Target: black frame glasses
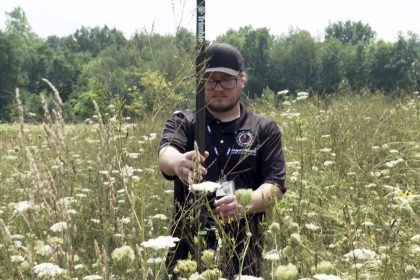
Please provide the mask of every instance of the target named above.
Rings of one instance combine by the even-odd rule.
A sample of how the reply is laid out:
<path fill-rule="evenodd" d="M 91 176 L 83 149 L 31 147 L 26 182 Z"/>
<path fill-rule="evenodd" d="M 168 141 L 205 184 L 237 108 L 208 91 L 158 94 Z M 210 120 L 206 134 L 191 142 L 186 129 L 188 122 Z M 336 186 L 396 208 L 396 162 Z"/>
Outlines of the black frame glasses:
<path fill-rule="evenodd" d="M 236 88 L 237 85 L 238 77 L 231 77 L 227 78 L 219 80 L 209 79 L 205 79 L 204 83 L 205 89 L 210 90 L 212 90 L 216 88 L 219 83 L 222 88 L 226 90 L 228 89 L 232 89 Z"/>

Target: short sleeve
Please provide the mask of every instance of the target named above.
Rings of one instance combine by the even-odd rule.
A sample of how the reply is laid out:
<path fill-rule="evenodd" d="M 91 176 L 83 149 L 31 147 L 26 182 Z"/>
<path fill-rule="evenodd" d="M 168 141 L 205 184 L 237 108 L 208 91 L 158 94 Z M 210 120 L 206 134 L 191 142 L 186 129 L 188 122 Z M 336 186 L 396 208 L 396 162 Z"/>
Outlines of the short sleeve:
<path fill-rule="evenodd" d="M 261 179 L 262 183 L 269 183 L 277 185 L 283 193 L 286 192 L 285 180 L 286 172 L 286 168 L 284 155 L 282 147 L 282 138 L 281 132 L 278 127 L 273 121 L 269 121 L 261 129 L 260 133 L 260 137 L 259 160 L 260 171 Z"/>
<path fill-rule="evenodd" d="M 159 148 L 159 152 L 163 148 L 170 145 L 178 149 L 182 153 L 186 152 L 188 147 L 189 140 L 192 139 L 190 133 L 190 129 L 189 129 L 191 125 L 188 121 L 186 114 L 182 112 L 175 113 L 175 114 L 165 122 L 164 128 L 162 133 Z"/>

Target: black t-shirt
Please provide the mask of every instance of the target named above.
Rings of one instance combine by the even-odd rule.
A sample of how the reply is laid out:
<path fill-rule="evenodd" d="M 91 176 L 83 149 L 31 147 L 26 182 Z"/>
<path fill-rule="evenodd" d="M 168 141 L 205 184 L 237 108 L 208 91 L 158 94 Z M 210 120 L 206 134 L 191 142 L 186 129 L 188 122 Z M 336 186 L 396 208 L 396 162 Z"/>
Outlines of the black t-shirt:
<path fill-rule="evenodd" d="M 285 190 L 285 164 L 284 155 L 282 150 L 281 133 L 277 125 L 272 121 L 247 111 L 245 106 L 240 102 L 241 113 L 239 118 L 233 121 L 223 123 L 216 119 L 207 111 L 206 116 L 206 149 L 210 154 L 203 166 L 208 169 L 204 181 L 234 181 L 235 189 L 246 188 L 257 189 L 262 183 L 271 183 L 279 187 L 284 194 Z M 166 146 L 170 145 L 176 148 L 182 153 L 193 150 L 195 137 L 195 114 L 193 110 L 177 111 L 165 124 L 160 143 L 159 150 Z M 175 201 L 183 204 L 188 194 L 188 188 L 176 177 L 170 177 L 163 173 L 167 179 L 174 180 Z"/>

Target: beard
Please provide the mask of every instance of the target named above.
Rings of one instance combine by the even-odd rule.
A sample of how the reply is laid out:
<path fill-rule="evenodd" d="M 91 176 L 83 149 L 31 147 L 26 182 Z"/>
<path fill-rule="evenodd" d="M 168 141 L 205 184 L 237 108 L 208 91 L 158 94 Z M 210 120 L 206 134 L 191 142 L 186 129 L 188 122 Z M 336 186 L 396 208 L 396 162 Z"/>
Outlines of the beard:
<path fill-rule="evenodd" d="M 225 113 L 230 111 L 235 108 L 238 104 L 240 99 L 240 95 L 238 95 L 237 98 L 234 99 L 227 103 L 215 102 L 215 101 L 210 99 L 207 103 L 207 108 L 214 112 L 219 113 Z"/>

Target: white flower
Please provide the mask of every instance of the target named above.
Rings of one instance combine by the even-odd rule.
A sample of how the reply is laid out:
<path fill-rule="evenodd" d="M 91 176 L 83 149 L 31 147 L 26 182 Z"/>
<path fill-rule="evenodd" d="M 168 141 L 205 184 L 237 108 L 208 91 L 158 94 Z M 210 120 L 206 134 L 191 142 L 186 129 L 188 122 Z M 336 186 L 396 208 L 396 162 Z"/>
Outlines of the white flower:
<path fill-rule="evenodd" d="M 122 223 L 125 224 L 129 224 L 131 221 L 129 217 L 123 217 L 121 220 Z"/>
<path fill-rule="evenodd" d="M 168 219 L 166 215 L 162 214 L 157 214 L 153 216 L 152 215 L 152 219 L 165 220 L 167 220 Z"/>
<path fill-rule="evenodd" d="M 150 258 L 147 260 L 147 264 L 160 264 L 163 260 L 162 258 L 158 257 L 156 258 Z"/>
<path fill-rule="evenodd" d="M 76 264 L 74 267 L 75 270 L 79 270 L 84 268 L 85 266 L 82 264 Z"/>
<path fill-rule="evenodd" d="M 305 92 L 301 91 L 303 92 L 298 92 L 297 95 L 298 97 L 307 96 L 305 97 L 309 96 L 309 93 L 307 92 Z"/>
<path fill-rule="evenodd" d="M 40 278 L 46 276 L 51 276 L 53 277 L 58 275 L 62 273 L 64 270 L 57 265 L 52 263 L 42 263 L 33 267 L 33 270 L 36 275 Z"/>
<path fill-rule="evenodd" d="M 393 160 L 385 163 L 385 165 L 389 168 L 391 168 L 402 162 L 404 162 L 404 159 L 400 158 L 396 159 L 398 160 Z"/>
<path fill-rule="evenodd" d="M 272 250 L 268 252 L 266 253 L 265 253 L 263 258 L 267 260 L 280 260 L 281 257 L 278 251 L 276 250 Z"/>
<path fill-rule="evenodd" d="M 239 276 L 241 277 L 237 276 L 236 276 L 235 280 L 240 280 L 238 279 L 243 280 L 264 280 L 263 278 L 259 277 L 244 275 Z"/>
<path fill-rule="evenodd" d="M 13 214 L 19 214 L 27 211 L 28 210 L 33 208 L 31 203 L 27 201 L 23 201 L 16 203 L 14 206 L 14 210 Z"/>
<path fill-rule="evenodd" d="M 11 262 L 14 263 L 20 263 L 24 261 L 25 260 L 23 256 L 18 255 L 14 255 L 10 257 Z"/>
<path fill-rule="evenodd" d="M 209 181 L 207 181 L 197 184 L 192 184 L 189 188 L 190 191 L 205 192 L 205 193 L 209 192 L 211 193 L 220 188 L 222 186 L 218 183 Z"/>
<path fill-rule="evenodd" d="M 334 161 L 332 161 L 328 160 L 324 162 L 323 165 L 327 167 L 328 166 L 330 166 L 334 164 Z"/>
<path fill-rule="evenodd" d="M 317 274 L 313 276 L 314 279 L 319 280 L 341 280 L 341 278 L 335 275 L 325 274 Z"/>
<path fill-rule="evenodd" d="M 39 249 L 36 253 L 42 256 L 47 256 L 51 254 L 52 254 L 53 251 L 51 246 L 50 245 L 47 245 L 43 246 L 40 250 Z"/>
<path fill-rule="evenodd" d="M 92 222 L 96 224 L 100 224 L 100 220 L 98 219 L 90 219 Z"/>
<path fill-rule="evenodd" d="M 17 239 L 18 240 L 22 240 L 26 237 L 24 235 L 20 234 L 13 234 L 15 235 L 11 235 L 11 239 L 13 240 Z"/>
<path fill-rule="evenodd" d="M 418 235 L 413 236 L 410 240 L 414 242 L 420 241 L 420 234 L 416 234 Z"/>
<path fill-rule="evenodd" d="M 316 230 L 320 229 L 320 227 L 311 223 L 307 224 L 305 224 L 305 227 L 309 230 L 314 231 L 318 231 Z"/>
<path fill-rule="evenodd" d="M 50 227 L 50 230 L 53 232 L 63 232 L 68 228 L 68 224 L 65 222 L 59 222 L 54 224 Z"/>
<path fill-rule="evenodd" d="M 84 277 L 83 276 L 83 280 L 100 280 L 104 278 L 98 275 L 88 275 Z"/>
<path fill-rule="evenodd" d="M 283 95 L 287 95 L 289 92 L 289 90 L 287 89 L 280 91 L 277 92 L 277 95 L 281 95 L 279 96 Z"/>
<path fill-rule="evenodd" d="M 359 260 L 367 260 L 376 258 L 377 254 L 373 251 L 363 248 L 361 249 L 357 249 L 353 250 L 348 253 L 344 255 L 344 258 L 349 259 L 351 259 L 355 258 Z"/>
<path fill-rule="evenodd" d="M 121 171 L 122 175 L 125 177 L 129 177 L 133 176 L 134 169 L 130 166 L 127 166 L 127 165 L 123 167 Z"/>
<path fill-rule="evenodd" d="M 323 148 L 319 150 L 321 151 L 319 152 L 328 153 L 332 151 L 332 149 L 330 148 Z"/>
<path fill-rule="evenodd" d="M 308 96 L 298 96 L 296 99 L 297 101 L 304 100 L 308 98 Z"/>
<path fill-rule="evenodd" d="M 146 248 L 149 248 L 157 250 L 162 249 L 166 249 L 171 248 L 176 246 L 175 242 L 179 241 L 180 239 L 176 237 L 168 236 L 160 236 L 154 239 L 150 239 L 147 241 L 142 242 L 142 244 L 141 245 Z"/>
<path fill-rule="evenodd" d="M 141 153 L 136 153 L 132 152 L 134 153 L 127 153 L 127 156 L 132 159 L 135 159 L 139 158 L 140 154 Z"/>

